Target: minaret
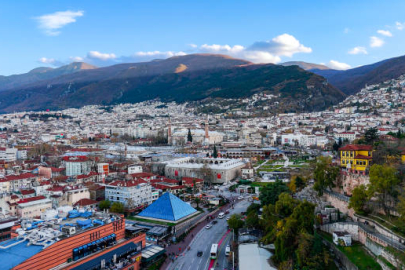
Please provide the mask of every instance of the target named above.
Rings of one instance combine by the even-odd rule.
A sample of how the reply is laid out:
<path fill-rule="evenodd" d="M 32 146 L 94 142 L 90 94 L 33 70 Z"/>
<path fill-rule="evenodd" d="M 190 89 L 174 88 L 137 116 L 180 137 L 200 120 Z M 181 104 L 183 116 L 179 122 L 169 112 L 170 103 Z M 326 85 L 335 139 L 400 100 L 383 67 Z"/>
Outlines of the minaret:
<path fill-rule="evenodd" d="M 169 115 L 168 130 L 168 144 L 171 145 L 172 143 L 171 127 L 171 119 Z"/>
<path fill-rule="evenodd" d="M 209 117 L 207 114 L 207 118 L 205 124 L 205 138 L 204 143 L 205 145 L 209 145 L 209 124 L 208 117 Z"/>

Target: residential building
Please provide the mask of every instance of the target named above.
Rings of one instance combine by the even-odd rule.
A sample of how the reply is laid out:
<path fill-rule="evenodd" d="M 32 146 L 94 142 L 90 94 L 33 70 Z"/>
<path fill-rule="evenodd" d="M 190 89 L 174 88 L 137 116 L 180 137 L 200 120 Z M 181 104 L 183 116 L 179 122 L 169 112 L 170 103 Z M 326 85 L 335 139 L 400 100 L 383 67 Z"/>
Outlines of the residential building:
<path fill-rule="evenodd" d="M 66 168 L 66 176 L 73 176 L 87 174 L 90 172 L 91 166 L 89 159 L 85 156 L 67 156 L 63 158 Z"/>
<path fill-rule="evenodd" d="M 365 172 L 369 167 L 372 161 L 372 154 L 373 150 L 371 145 L 357 145 L 349 144 L 339 149 L 340 155 L 340 166 L 349 170 L 356 172 Z"/>
<path fill-rule="evenodd" d="M 118 180 L 106 185 L 105 190 L 105 199 L 114 202 L 119 202 L 130 208 L 135 208 L 148 205 L 153 202 L 152 190 L 152 186 L 145 181 L 140 179 L 136 180 L 122 181 Z"/>

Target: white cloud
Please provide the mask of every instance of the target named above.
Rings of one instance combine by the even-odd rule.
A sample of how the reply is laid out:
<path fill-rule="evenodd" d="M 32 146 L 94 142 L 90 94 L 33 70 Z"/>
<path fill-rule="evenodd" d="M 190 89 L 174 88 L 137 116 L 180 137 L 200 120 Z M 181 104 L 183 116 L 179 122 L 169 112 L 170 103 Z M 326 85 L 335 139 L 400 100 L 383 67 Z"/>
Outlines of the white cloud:
<path fill-rule="evenodd" d="M 355 47 L 347 52 L 350 54 L 356 55 L 359 54 L 366 54 L 368 53 L 365 47 L 362 47 L 359 46 Z"/>
<path fill-rule="evenodd" d="M 373 37 L 370 37 L 370 47 L 374 48 L 383 46 L 385 42 L 384 41 L 384 40 L 375 36 L 371 36 Z"/>
<path fill-rule="evenodd" d="M 87 57 L 91 59 L 95 59 L 104 61 L 109 60 L 115 59 L 116 57 L 117 56 L 113 53 L 103 53 L 96 51 L 90 51 L 89 53 L 88 51 Z"/>
<path fill-rule="evenodd" d="M 38 60 L 40 63 L 51 64 L 55 62 L 55 60 L 56 59 L 43 57 Z"/>
<path fill-rule="evenodd" d="M 41 63 L 57 67 L 64 65 L 64 63 L 60 61 L 53 58 L 49 58 L 43 57 L 37 60 L 39 61 L 37 62 Z"/>
<path fill-rule="evenodd" d="M 344 34 L 348 34 L 350 31 L 350 29 L 346 27 L 343 32 Z"/>
<path fill-rule="evenodd" d="M 192 44 L 188 44 L 188 46 L 194 49 L 198 47 L 198 45 L 191 43 Z"/>
<path fill-rule="evenodd" d="M 211 45 L 205 44 L 199 47 L 200 52 L 217 53 L 226 54 L 233 57 L 245 59 L 255 63 L 277 63 L 281 62 L 281 57 L 291 57 L 297 53 L 308 53 L 312 52 L 312 49 L 301 44 L 294 36 L 287 34 L 282 34 L 268 41 L 255 42 L 254 44 L 247 48 L 241 45 L 233 45 L 235 46 L 214 44 Z"/>
<path fill-rule="evenodd" d="M 379 30 L 376 32 L 384 36 L 391 37 L 393 36 L 391 32 L 387 30 Z"/>
<path fill-rule="evenodd" d="M 43 15 L 35 18 L 38 22 L 39 24 L 39 28 L 43 30 L 46 35 L 55 36 L 59 35 L 60 33 L 61 32 L 57 30 L 71 23 L 76 22 L 76 18 L 79 17 L 83 16 L 84 12 L 82 11 L 73 11 L 67 10 L 69 11 L 61 11 L 50 14 Z"/>
<path fill-rule="evenodd" d="M 243 46 L 239 45 L 235 45 L 231 47 L 232 46 L 226 45 L 222 45 L 214 44 L 210 45 L 206 44 L 202 44 L 204 45 L 200 46 L 200 50 L 204 52 L 215 53 L 223 53 L 236 54 L 241 52 L 246 49 Z"/>
<path fill-rule="evenodd" d="M 146 57 L 163 58 L 169 58 L 175 56 L 181 56 L 186 55 L 186 53 L 181 51 L 180 52 L 164 51 L 149 51 L 143 52 L 145 51 L 139 51 L 134 54 L 134 56 L 142 57 Z"/>
<path fill-rule="evenodd" d="M 283 34 L 276 37 L 269 41 L 261 42 L 256 42 L 247 50 L 258 51 L 264 51 L 268 52 L 277 56 L 284 56 L 291 57 L 297 53 L 311 53 L 313 49 L 306 47 L 297 40 L 294 36 L 287 34 Z"/>
<path fill-rule="evenodd" d="M 399 30 L 403 30 L 405 27 L 405 23 L 396 22 L 396 28 Z"/>
<path fill-rule="evenodd" d="M 84 60 L 84 58 L 82 57 L 77 56 L 73 57 L 69 57 L 69 60 L 73 62 L 83 62 Z"/>
<path fill-rule="evenodd" d="M 339 62 L 335 60 L 330 60 L 328 64 L 327 64 L 330 68 L 338 70 L 346 70 L 350 68 L 351 68 L 351 66 L 345 63 Z"/>

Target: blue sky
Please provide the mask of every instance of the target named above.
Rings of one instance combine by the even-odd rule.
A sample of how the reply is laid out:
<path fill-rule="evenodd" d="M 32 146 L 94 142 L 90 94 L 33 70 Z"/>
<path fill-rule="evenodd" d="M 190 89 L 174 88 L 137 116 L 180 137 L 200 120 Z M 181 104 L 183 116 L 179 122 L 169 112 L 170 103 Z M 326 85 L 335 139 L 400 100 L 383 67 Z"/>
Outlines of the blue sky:
<path fill-rule="evenodd" d="M 299 60 L 315 63 L 323 63 L 332 67 L 343 69 L 372 63 L 388 58 L 405 54 L 405 1 L 350 0 L 330 1 L 319 0 L 307 1 L 238 1 L 212 0 L 196 1 L 160 1 L 156 0 L 142 1 L 133 0 L 107 1 L 102 0 L 92 1 L 3 1 L 0 10 L 0 75 L 7 75 L 26 72 L 38 66 L 58 66 L 79 60 L 102 66 L 125 62 L 135 62 L 199 52 L 222 53 L 260 63 L 275 63 Z"/>

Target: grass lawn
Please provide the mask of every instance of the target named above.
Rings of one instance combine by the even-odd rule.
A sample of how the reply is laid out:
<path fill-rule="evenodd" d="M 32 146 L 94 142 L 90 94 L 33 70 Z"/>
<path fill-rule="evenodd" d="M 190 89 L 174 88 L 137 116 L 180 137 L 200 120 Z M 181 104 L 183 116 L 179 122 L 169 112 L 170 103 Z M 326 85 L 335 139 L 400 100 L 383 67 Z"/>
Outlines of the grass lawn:
<path fill-rule="evenodd" d="M 152 220 L 146 219 L 135 217 L 127 217 L 127 219 L 134 220 L 134 221 L 138 221 L 157 224 L 161 225 L 172 226 L 173 226 L 176 224 L 174 223 L 159 221 Z"/>
<path fill-rule="evenodd" d="M 253 187 L 259 186 L 257 187 L 263 187 L 268 185 L 272 183 L 266 182 L 254 182 L 249 185 Z"/>
<path fill-rule="evenodd" d="M 350 261 L 356 265 L 359 269 L 360 270 L 377 270 L 382 269 L 381 267 L 376 261 L 364 248 L 361 244 L 357 242 L 352 242 L 353 245 L 349 247 L 336 246 L 339 250 L 347 256 Z M 333 244 L 332 235 L 329 234 L 324 232 L 319 232 L 320 235 L 325 239 Z"/>

